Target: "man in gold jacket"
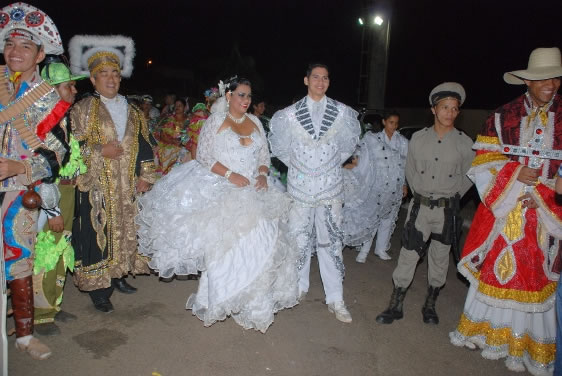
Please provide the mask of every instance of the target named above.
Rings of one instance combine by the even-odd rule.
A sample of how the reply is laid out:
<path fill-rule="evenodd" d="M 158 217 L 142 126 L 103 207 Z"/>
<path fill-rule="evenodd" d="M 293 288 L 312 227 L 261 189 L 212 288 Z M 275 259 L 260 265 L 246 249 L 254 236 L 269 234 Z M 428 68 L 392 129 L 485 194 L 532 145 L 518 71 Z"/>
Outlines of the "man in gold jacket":
<path fill-rule="evenodd" d="M 85 58 L 95 92 L 93 96 L 86 98 L 75 104 L 70 115 L 73 134 L 80 144 L 83 158 L 88 172 L 79 176 L 77 182 L 77 199 L 72 241 L 76 259 L 74 279 L 80 290 L 88 291 L 96 309 L 102 312 L 112 312 L 113 306 L 109 299 L 114 288 L 123 293 L 134 293 L 136 289 L 128 284 L 125 279 L 128 274 L 149 274 L 147 259 L 137 253 L 137 240 L 134 219 L 137 212 L 136 195 L 149 190 L 155 178 L 152 146 L 145 118 L 139 108 L 127 102 L 125 97 L 118 94 L 122 73 L 120 53 L 121 49 L 104 46 L 93 50 L 89 57 Z M 73 48 L 88 36 L 75 36 L 70 43 L 71 62 L 73 51 L 83 52 L 83 48 Z M 133 44 L 130 39 L 121 37 L 126 43 Z"/>

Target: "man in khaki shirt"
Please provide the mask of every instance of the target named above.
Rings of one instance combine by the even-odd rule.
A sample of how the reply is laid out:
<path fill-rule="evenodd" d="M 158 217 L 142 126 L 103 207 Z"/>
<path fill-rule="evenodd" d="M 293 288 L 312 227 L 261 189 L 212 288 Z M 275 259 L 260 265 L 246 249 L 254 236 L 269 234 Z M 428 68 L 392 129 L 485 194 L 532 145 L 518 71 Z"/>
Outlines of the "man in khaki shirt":
<path fill-rule="evenodd" d="M 468 191 L 472 184 L 466 175 L 475 154 L 471 149 L 473 142 L 468 136 L 454 127 L 454 123 L 465 97 L 465 91 L 459 83 L 447 82 L 439 85 L 432 90 L 429 98 L 434 119 L 434 125 L 419 131 L 414 134 L 409 145 L 406 167 L 406 178 L 414 197 L 410 202 L 408 214 L 402 235 L 402 245 L 397 266 L 393 273 L 394 288 L 389 307 L 376 318 L 378 323 L 388 324 L 403 317 L 402 304 L 408 288 L 413 278 L 418 260 L 422 257 L 427 242 L 431 236 L 428 252 L 428 294 L 422 310 L 424 323 L 438 324 L 439 320 L 434 306 L 441 287 L 445 284 L 449 260 L 449 252 L 454 232 L 452 217 L 458 214 L 460 198 Z"/>

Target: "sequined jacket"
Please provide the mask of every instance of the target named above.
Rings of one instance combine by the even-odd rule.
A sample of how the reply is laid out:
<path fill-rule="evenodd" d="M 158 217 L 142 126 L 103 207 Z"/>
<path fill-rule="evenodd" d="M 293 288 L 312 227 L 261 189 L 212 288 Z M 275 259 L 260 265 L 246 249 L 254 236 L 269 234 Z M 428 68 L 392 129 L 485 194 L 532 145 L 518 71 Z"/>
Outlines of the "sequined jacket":
<path fill-rule="evenodd" d="M 4 180 L 0 184 L 0 192 L 26 190 L 28 185 L 42 181 L 50 181 L 51 177 L 56 177 L 58 170 L 67 150 L 64 145 L 51 131 L 58 123 L 70 105 L 66 102 L 62 101 L 53 87 L 48 92 L 26 108 L 22 115 L 27 128 L 42 141 L 39 147 L 31 149 L 13 126 L 14 119 L 0 124 L 0 143 L 2 156 L 19 161 L 24 163 L 26 172 Z M 30 85 L 26 82 L 22 83 L 14 101 L 4 104 L 0 102 L 0 111 L 6 110 L 12 105 L 24 99 L 29 91 L 43 83 L 39 80 Z"/>
<path fill-rule="evenodd" d="M 98 96 L 94 96 L 84 99 L 74 105 L 71 111 L 70 116 L 73 135 L 80 144 L 81 153 L 87 168 L 87 172 L 79 177 L 77 183 L 79 190 L 85 192 L 89 191 L 95 186 L 99 187 L 103 182 L 102 175 L 108 173 L 127 172 L 127 185 L 131 195 L 134 196 L 134 188 L 138 179 L 142 179 L 152 184 L 156 179 L 152 146 L 154 141 L 149 133 L 146 120 L 138 108 L 132 104 L 128 104 L 128 119 L 124 138 L 120 143 L 124 150 L 123 156 L 118 160 L 112 160 L 105 158 L 101 155 L 102 145 L 117 140 L 117 133 L 109 112 Z"/>
<path fill-rule="evenodd" d="M 351 156 L 359 140 L 360 127 L 356 111 L 345 105 L 328 97 L 322 120 L 320 130 L 316 135 L 305 97 L 294 104 L 275 113 L 270 122 L 270 129 L 269 138 L 272 154 L 281 160 L 289 168 L 288 175 L 288 192 L 300 205 L 312 207 L 330 204 L 343 201 L 343 182 L 342 163 Z"/>

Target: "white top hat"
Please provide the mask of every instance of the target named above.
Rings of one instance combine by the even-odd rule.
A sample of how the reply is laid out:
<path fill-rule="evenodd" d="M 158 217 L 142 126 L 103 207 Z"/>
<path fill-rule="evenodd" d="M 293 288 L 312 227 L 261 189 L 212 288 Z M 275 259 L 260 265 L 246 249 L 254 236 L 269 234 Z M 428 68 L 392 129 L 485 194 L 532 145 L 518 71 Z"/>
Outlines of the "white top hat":
<path fill-rule="evenodd" d="M 62 43 L 59 32 L 51 18 L 46 14 L 33 6 L 22 2 L 11 4 L 0 9 L 0 49 L 4 50 L 5 40 L 15 30 L 23 30 L 28 32 L 38 39 L 40 43 L 44 48 L 45 53 L 57 55 L 64 53 L 64 49 Z"/>
<path fill-rule="evenodd" d="M 518 70 L 510 72 L 506 72 L 503 77 L 505 82 L 509 84 L 513 84 L 517 85 L 524 84 L 523 80 L 545 80 L 562 76 L 562 66 L 561 53 L 559 48 L 554 47 L 552 48 L 538 48 L 532 51 L 529 58 L 527 70 Z"/>

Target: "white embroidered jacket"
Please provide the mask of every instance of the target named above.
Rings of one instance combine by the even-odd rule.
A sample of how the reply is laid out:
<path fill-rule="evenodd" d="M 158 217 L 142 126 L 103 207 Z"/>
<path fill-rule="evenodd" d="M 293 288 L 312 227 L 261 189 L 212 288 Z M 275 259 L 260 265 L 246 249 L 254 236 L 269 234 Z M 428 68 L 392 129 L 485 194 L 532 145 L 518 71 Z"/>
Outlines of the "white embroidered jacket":
<path fill-rule="evenodd" d="M 320 131 L 316 134 L 305 97 L 294 104 L 275 113 L 270 123 L 270 131 L 269 138 L 272 154 L 281 160 L 289 168 L 288 175 L 288 192 L 299 204 L 310 207 L 325 205 L 343 201 L 343 184 L 342 163 L 351 156 L 358 142 L 361 131 L 356 111 L 345 105 L 328 97 L 321 123 Z"/>

